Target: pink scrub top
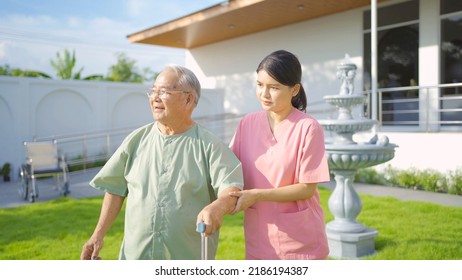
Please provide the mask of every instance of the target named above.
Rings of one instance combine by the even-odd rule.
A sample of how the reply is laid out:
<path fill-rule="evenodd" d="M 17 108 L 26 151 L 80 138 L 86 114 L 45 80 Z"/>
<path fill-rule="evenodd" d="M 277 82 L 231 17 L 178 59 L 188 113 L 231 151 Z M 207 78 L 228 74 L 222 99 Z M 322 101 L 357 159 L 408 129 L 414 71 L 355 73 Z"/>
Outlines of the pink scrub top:
<path fill-rule="evenodd" d="M 265 189 L 282 187 L 298 183 L 314 183 L 331 181 L 325 152 L 324 133 L 321 125 L 312 117 L 298 110 L 294 110 L 291 114 L 277 126 L 273 134 L 270 127 L 266 111 L 261 111 L 249 114 L 242 119 L 231 142 L 230 147 L 242 163 L 244 178 L 244 189 L 251 189 L 258 188 Z M 323 210 L 320 205 L 319 193 L 316 188 L 314 195 L 309 199 L 290 202 L 259 202 L 245 210 L 244 221 L 247 259 L 326 259 L 329 252 L 325 229 Z"/>

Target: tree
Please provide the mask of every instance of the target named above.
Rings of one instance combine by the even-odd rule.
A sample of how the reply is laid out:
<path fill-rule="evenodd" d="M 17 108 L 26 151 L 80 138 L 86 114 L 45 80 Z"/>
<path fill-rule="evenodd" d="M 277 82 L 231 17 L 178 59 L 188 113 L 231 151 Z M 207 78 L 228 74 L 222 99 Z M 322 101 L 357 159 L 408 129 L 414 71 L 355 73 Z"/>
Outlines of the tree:
<path fill-rule="evenodd" d="M 5 64 L 5 66 L 0 66 L 0 76 L 11 76 L 11 72 L 10 67 L 8 64 Z"/>
<path fill-rule="evenodd" d="M 136 66 L 136 61 L 127 57 L 126 54 L 118 52 L 120 53 L 116 53 L 117 59 L 117 64 L 110 67 L 107 76 L 107 80 L 117 82 L 128 82 L 141 83 L 148 80 L 151 80 L 153 74 L 156 75 L 148 68 L 144 68 L 140 75 Z"/>
<path fill-rule="evenodd" d="M 37 71 L 31 70 L 22 70 L 17 68 L 12 70 L 12 76 L 25 77 L 40 77 L 49 79 L 53 78 L 51 76 L 45 73 Z"/>
<path fill-rule="evenodd" d="M 52 78 L 51 76 L 45 73 L 37 71 L 31 70 L 24 70 L 17 68 L 12 68 L 7 64 L 4 66 L 0 66 L 0 75 L 6 76 L 27 77 L 38 77 L 50 79 Z"/>
<path fill-rule="evenodd" d="M 141 73 L 138 72 L 135 60 L 131 59 L 124 53 L 116 53 L 117 59 L 117 63 L 114 65 L 109 67 L 107 78 L 100 74 L 96 74 L 81 78 L 81 72 L 83 71 L 83 67 L 74 74 L 74 70 L 76 63 L 76 58 L 75 51 L 71 53 L 66 49 L 61 52 L 56 52 L 56 60 L 50 60 L 51 64 L 56 71 L 56 76 L 61 79 L 89 80 L 121 82 L 127 82 L 142 83 L 146 81 L 151 81 L 155 79 L 158 73 L 152 71 L 147 67 L 142 69 Z M 52 78 L 51 76 L 38 71 L 28 70 L 24 70 L 17 68 L 12 68 L 7 64 L 4 66 L 0 66 L 0 75 L 10 76 L 33 77 Z"/>
<path fill-rule="evenodd" d="M 86 77 L 81 80 L 90 80 L 103 81 L 105 80 L 104 76 L 99 74 L 95 74 L 95 75 L 86 76 Z"/>
<path fill-rule="evenodd" d="M 75 73 L 73 73 L 74 69 L 76 63 L 75 50 L 73 51 L 72 56 L 71 56 L 70 52 L 66 49 L 62 52 L 62 56 L 58 51 L 56 55 L 58 60 L 54 61 L 52 60 L 50 61 L 53 68 L 55 69 L 57 77 L 64 80 L 71 79 L 81 79 L 80 77 L 82 70 L 83 72 L 83 67 Z"/>
<path fill-rule="evenodd" d="M 149 81 L 150 82 L 155 80 L 159 74 L 160 73 L 152 71 L 149 67 L 148 67 L 144 68 L 143 69 L 143 76 L 145 81 Z"/>

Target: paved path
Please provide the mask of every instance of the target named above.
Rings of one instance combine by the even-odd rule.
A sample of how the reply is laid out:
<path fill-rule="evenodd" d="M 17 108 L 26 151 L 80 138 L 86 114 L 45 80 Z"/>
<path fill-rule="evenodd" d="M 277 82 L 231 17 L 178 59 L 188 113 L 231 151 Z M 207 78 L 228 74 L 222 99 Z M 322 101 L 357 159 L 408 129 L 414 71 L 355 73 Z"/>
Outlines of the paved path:
<path fill-rule="evenodd" d="M 360 194 L 367 194 L 380 197 L 394 197 L 400 200 L 409 201 L 418 201 L 429 202 L 446 206 L 462 207 L 462 196 L 440 193 L 431 192 L 418 190 L 412 190 L 403 188 L 386 186 L 354 183 L 355 190 Z M 331 182 L 323 185 L 330 189 L 334 189 L 335 185 L 335 180 L 331 180 Z"/>
<path fill-rule="evenodd" d="M 89 182 L 99 170 L 98 168 L 89 170 L 70 173 L 70 190 L 71 192 L 68 196 L 76 199 L 81 198 L 97 196 L 102 196 L 103 192 L 95 189 L 89 186 Z M 21 198 L 18 191 L 18 183 L 14 182 L 0 182 L 0 208 L 10 208 L 30 204 L 30 202 Z M 36 203 L 48 201 L 62 197 L 60 193 L 54 188 L 54 179 L 39 179 L 37 182 L 39 190 L 39 196 L 36 200 Z"/>
<path fill-rule="evenodd" d="M 354 185 L 357 192 L 361 194 L 368 194 L 381 197 L 394 197 L 401 200 L 429 202 L 449 206 L 462 207 L 462 196 L 451 195 L 447 194 L 419 191 L 393 187 L 373 185 L 355 183 Z M 77 199 L 87 197 L 102 196 L 103 192 L 94 189 L 87 184 L 99 170 L 99 168 L 89 170 L 71 173 L 70 176 L 70 192 L 69 197 Z M 5 183 L 0 181 L 0 208 L 10 208 L 29 204 L 31 203 L 20 198 L 17 189 L 17 183 L 13 182 Z M 53 184 L 53 180 L 49 179 L 42 179 L 38 181 L 39 187 L 39 196 L 36 203 L 44 202 L 61 197 L 59 192 L 54 189 Z M 333 179 L 332 182 L 321 184 L 330 189 L 335 188 L 335 182 Z"/>

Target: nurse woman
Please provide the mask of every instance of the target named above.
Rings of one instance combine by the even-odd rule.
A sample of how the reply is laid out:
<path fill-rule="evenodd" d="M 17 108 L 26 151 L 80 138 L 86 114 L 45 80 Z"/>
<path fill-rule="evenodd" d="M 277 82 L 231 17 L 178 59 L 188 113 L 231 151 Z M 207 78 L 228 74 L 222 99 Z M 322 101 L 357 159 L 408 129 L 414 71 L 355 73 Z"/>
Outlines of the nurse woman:
<path fill-rule="evenodd" d="M 234 153 L 242 163 L 244 178 L 244 190 L 231 193 L 238 198 L 234 213 L 245 210 L 244 223 L 246 250 L 246 259 L 291 259 L 295 260 L 310 259 L 327 259 L 329 252 L 325 229 L 323 210 L 320 205 L 320 198 L 317 188 L 317 183 L 330 181 L 329 169 L 326 158 L 323 129 L 315 119 L 306 113 L 307 99 L 301 81 L 302 72 L 300 62 L 294 54 L 280 49 L 268 55 L 262 60 L 257 69 L 256 96 L 262 107 L 261 111 L 248 114 L 240 121 L 230 146 Z"/>

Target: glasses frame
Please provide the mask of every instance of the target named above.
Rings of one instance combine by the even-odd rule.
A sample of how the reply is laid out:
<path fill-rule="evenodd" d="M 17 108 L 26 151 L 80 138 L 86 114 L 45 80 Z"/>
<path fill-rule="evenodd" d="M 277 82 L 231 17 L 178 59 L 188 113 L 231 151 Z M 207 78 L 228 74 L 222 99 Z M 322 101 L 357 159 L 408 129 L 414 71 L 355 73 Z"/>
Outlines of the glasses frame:
<path fill-rule="evenodd" d="M 163 100 L 168 99 L 171 97 L 172 93 L 179 92 L 185 93 L 189 93 L 191 91 L 179 90 L 170 90 L 163 88 L 161 88 L 156 91 L 154 87 L 150 88 L 148 88 L 145 92 L 149 99 L 150 98 L 156 99 L 154 98 L 158 97 Z"/>

